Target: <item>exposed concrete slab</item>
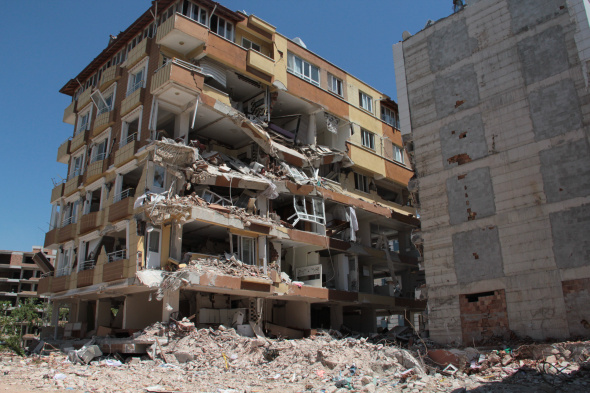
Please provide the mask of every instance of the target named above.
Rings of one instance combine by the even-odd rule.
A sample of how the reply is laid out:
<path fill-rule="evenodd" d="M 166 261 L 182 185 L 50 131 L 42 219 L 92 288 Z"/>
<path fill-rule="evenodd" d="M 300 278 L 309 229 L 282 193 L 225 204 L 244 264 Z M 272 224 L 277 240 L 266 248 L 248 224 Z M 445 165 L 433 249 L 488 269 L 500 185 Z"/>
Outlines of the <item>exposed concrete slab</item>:
<path fill-rule="evenodd" d="M 455 263 L 455 269 L 458 282 L 463 284 L 485 279 L 497 278 L 504 276 L 503 267 L 503 263 L 498 228 L 496 227 L 486 227 L 482 229 L 475 229 L 470 231 L 455 233 L 453 236 L 453 251 Z"/>
<path fill-rule="evenodd" d="M 526 86 L 567 70 L 569 68 L 568 57 L 565 40 L 564 32 L 562 26 L 555 26 L 549 28 L 534 36 L 524 39 L 517 44 L 519 55 L 522 65 L 522 70 Z"/>
<path fill-rule="evenodd" d="M 540 140 L 548 138 L 581 128 L 582 126 L 582 116 L 578 96 L 573 82 L 570 78 L 537 90 L 530 93 L 529 98 L 531 118 L 534 126 L 535 139 Z"/>
<path fill-rule="evenodd" d="M 463 175 L 450 177 L 447 181 L 447 192 L 449 203 L 449 213 L 451 226 L 461 223 L 493 215 L 495 212 L 494 193 L 489 168 L 485 167 L 476 169 Z"/>
<path fill-rule="evenodd" d="M 457 62 L 470 56 L 477 47 L 477 39 L 469 37 L 467 25 L 465 19 L 461 19 L 447 25 L 442 28 L 438 29 L 428 37 L 428 50 L 430 61 L 430 67 L 432 72 L 437 72 Z"/>
<path fill-rule="evenodd" d="M 469 108 L 476 107 L 479 103 L 479 89 L 476 75 L 473 64 L 468 64 L 446 75 L 438 75 L 435 80 L 434 85 L 434 91 L 436 111 L 439 118 L 447 116 Z"/>
<path fill-rule="evenodd" d="M 575 208 L 550 214 L 550 219 L 553 237 L 553 247 L 556 263 L 559 268 L 569 268 L 587 265 L 590 260 L 590 228 L 590 204 L 586 204 Z"/>
<path fill-rule="evenodd" d="M 440 131 L 440 136 L 441 150 L 443 158 L 443 164 L 445 168 L 460 165 L 470 161 L 484 157 L 488 154 L 488 150 L 486 142 L 483 121 L 479 113 L 461 119 L 444 126 Z"/>
<path fill-rule="evenodd" d="M 550 149 L 544 150 L 539 153 L 541 162 L 541 172 L 543 179 L 545 194 L 549 203 L 563 201 L 572 198 L 590 195 L 590 149 L 587 140 L 583 139 L 554 147 Z"/>

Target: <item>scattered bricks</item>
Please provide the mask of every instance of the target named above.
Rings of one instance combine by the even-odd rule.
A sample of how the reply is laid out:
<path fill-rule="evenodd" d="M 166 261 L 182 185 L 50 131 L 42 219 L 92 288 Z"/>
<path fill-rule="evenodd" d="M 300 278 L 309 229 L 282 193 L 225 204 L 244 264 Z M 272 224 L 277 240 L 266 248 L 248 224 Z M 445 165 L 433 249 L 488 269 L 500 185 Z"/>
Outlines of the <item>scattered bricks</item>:
<path fill-rule="evenodd" d="M 175 352 L 174 354 L 176 358 L 179 363 L 186 363 L 194 360 L 194 359 L 193 355 L 187 352 Z"/>
<path fill-rule="evenodd" d="M 552 355 L 548 356 L 545 360 L 547 363 L 556 364 L 557 362 L 556 356 L 555 355 Z"/>

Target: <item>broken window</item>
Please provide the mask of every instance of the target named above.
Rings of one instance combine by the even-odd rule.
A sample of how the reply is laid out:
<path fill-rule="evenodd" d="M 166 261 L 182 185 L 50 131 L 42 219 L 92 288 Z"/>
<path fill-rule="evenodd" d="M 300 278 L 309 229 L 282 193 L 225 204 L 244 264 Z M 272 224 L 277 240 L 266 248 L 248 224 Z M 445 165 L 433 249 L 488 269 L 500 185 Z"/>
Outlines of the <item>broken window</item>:
<path fill-rule="evenodd" d="M 300 196 L 293 196 L 293 205 L 296 213 L 289 217 L 288 220 L 297 217 L 293 223 L 293 227 L 297 224 L 299 220 L 315 223 L 322 225 L 326 224 L 324 203 L 323 199 Z"/>
<path fill-rule="evenodd" d="M 359 105 L 361 108 L 366 110 L 372 113 L 373 112 L 372 105 L 373 100 L 372 97 L 361 91 L 359 91 Z"/>
<path fill-rule="evenodd" d="M 315 66 L 295 55 L 289 52 L 288 55 L 288 70 L 296 75 L 301 78 L 309 82 L 318 86 L 320 85 L 320 78 L 319 67 Z"/>
<path fill-rule="evenodd" d="M 91 98 L 97 108 L 97 116 L 112 110 L 114 97 L 115 85 L 110 88 L 103 95 L 100 90 L 97 90 L 91 94 Z"/>
<path fill-rule="evenodd" d="M 370 149 L 375 150 L 375 134 L 364 129 L 361 129 L 361 135 L 362 145 Z"/>
<path fill-rule="evenodd" d="M 358 173 L 354 173 L 355 185 L 355 189 L 367 193 L 369 193 L 369 184 L 368 179 L 367 177 L 363 175 Z"/>
<path fill-rule="evenodd" d="M 166 174 L 166 170 L 163 166 L 155 165 L 154 164 L 153 186 L 155 192 L 160 192 L 164 191 L 165 185 Z"/>
<path fill-rule="evenodd" d="M 237 235 L 232 235 L 232 253 L 236 254 L 239 260 L 246 264 L 253 265 L 255 264 L 256 252 L 256 239 L 254 238 Z"/>

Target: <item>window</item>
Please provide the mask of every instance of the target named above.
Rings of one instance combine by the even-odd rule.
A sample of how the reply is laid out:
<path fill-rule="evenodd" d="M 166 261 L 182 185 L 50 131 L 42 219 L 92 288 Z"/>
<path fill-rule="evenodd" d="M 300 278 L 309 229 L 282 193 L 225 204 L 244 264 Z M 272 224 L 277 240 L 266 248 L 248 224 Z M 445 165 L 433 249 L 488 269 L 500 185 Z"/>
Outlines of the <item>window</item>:
<path fill-rule="evenodd" d="M 395 161 L 399 162 L 403 164 L 404 164 L 404 158 L 403 149 L 393 144 L 394 156 Z"/>
<path fill-rule="evenodd" d="M 113 106 L 114 93 L 115 89 L 115 84 L 113 87 L 108 89 L 108 90 L 104 95 L 98 90 L 94 92 L 91 96 L 92 101 L 94 102 L 97 108 L 97 116 L 111 111 Z"/>
<path fill-rule="evenodd" d="M 83 166 L 84 154 L 82 153 L 72 158 L 72 160 L 70 170 L 70 175 L 68 176 L 68 180 L 83 173 Z"/>
<path fill-rule="evenodd" d="M 369 148 L 373 150 L 375 150 L 375 134 L 364 129 L 361 129 L 361 133 L 362 145 Z"/>
<path fill-rule="evenodd" d="M 245 237 L 237 235 L 232 235 L 232 246 L 233 248 L 232 253 L 236 254 L 238 259 L 242 262 L 249 265 L 254 265 L 256 256 L 256 238 Z"/>
<path fill-rule="evenodd" d="M 291 53 L 288 53 L 288 70 L 296 75 L 301 78 L 309 82 L 318 86 L 320 85 L 319 68 L 311 64 L 297 56 Z"/>
<path fill-rule="evenodd" d="M 369 193 L 368 180 L 369 179 L 365 176 L 357 173 L 354 173 L 355 183 L 355 189 L 356 189 L 362 192 Z"/>
<path fill-rule="evenodd" d="M 249 40 L 243 37 L 242 38 L 242 47 L 244 47 L 246 49 L 252 49 L 256 51 L 261 52 L 261 47 L 260 45 Z"/>
<path fill-rule="evenodd" d="M 109 138 L 107 137 L 105 138 L 104 138 L 93 147 L 90 164 L 91 163 L 93 163 L 97 161 L 103 160 L 106 158 L 107 154 L 107 150 Z"/>
<path fill-rule="evenodd" d="M 328 89 L 332 92 L 338 95 L 343 96 L 343 84 L 342 80 L 329 73 L 328 74 Z"/>
<path fill-rule="evenodd" d="M 161 192 L 163 191 L 165 187 L 166 169 L 163 167 L 158 165 L 154 165 L 154 169 L 153 184 L 154 191 Z"/>
<path fill-rule="evenodd" d="M 145 65 L 141 66 L 136 72 L 131 74 L 129 77 L 128 88 L 126 96 L 130 95 L 137 90 L 144 87 L 145 77 Z"/>
<path fill-rule="evenodd" d="M 162 24 L 169 18 L 174 14 L 174 6 L 170 6 L 164 13 L 162 13 L 160 18 L 158 26 Z"/>
<path fill-rule="evenodd" d="M 181 7 L 181 13 L 186 16 L 195 21 L 204 25 L 207 25 L 207 11 L 201 7 L 188 0 L 184 0 Z"/>
<path fill-rule="evenodd" d="M 64 227 L 70 224 L 72 224 L 77 222 L 77 215 L 79 204 L 79 200 L 74 201 L 76 202 L 70 202 L 65 205 L 64 210 L 62 221 L 62 227 Z"/>
<path fill-rule="evenodd" d="M 359 92 L 359 104 L 361 108 L 366 110 L 372 113 L 373 112 L 372 105 L 372 101 L 373 101 L 372 97 L 360 91 Z"/>
<path fill-rule="evenodd" d="M 287 219 L 290 220 L 295 217 L 297 217 L 291 225 L 296 225 L 301 220 L 324 225 L 326 225 L 325 208 L 323 199 L 300 196 L 293 196 L 293 202 L 295 213 Z"/>
<path fill-rule="evenodd" d="M 79 134 L 81 132 L 85 131 L 89 129 L 91 112 L 91 106 L 89 109 L 79 114 L 78 119 L 78 123 L 76 129 L 75 135 Z"/>
<path fill-rule="evenodd" d="M 388 124 L 394 127 L 399 128 L 399 121 L 395 112 L 387 107 L 381 106 L 381 119 Z"/>
<path fill-rule="evenodd" d="M 233 42 L 234 40 L 234 27 L 232 23 L 214 14 L 211 18 L 211 25 L 210 27 L 213 32 Z"/>
<path fill-rule="evenodd" d="M 139 112 L 134 112 L 123 119 L 122 130 L 120 144 L 120 148 L 135 140 L 138 140 L 139 130 L 140 125 L 141 111 Z"/>

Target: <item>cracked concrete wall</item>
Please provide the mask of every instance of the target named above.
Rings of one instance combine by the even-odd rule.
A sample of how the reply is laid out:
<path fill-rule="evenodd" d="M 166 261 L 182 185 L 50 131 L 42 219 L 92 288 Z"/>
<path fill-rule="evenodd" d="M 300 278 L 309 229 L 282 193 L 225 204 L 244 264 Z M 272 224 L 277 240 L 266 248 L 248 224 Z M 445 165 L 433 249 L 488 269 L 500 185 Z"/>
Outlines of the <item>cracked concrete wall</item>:
<path fill-rule="evenodd" d="M 409 106 L 419 188 L 426 280 L 429 287 L 429 327 L 431 338 L 441 342 L 460 342 L 462 337 L 459 296 L 485 292 L 504 291 L 509 329 L 519 334 L 538 338 L 571 336 L 578 328 L 568 326 L 562 281 L 590 277 L 589 245 L 585 240 L 590 222 L 590 144 L 590 93 L 587 89 L 586 59 L 590 57 L 590 28 L 587 39 L 580 36 L 583 29 L 574 23 L 589 23 L 584 0 L 479 0 L 468 2 L 468 6 L 402 42 L 405 83 L 399 85 L 398 96 L 405 95 Z"/>

